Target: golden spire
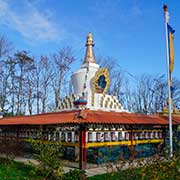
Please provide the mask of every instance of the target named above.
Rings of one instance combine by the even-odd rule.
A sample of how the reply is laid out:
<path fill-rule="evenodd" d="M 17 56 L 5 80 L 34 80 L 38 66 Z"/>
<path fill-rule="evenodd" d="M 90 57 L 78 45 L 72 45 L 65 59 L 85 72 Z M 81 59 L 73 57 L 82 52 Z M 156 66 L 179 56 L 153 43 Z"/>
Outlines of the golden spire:
<path fill-rule="evenodd" d="M 86 45 L 87 49 L 86 47 L 86 52 L 84 60 L 84 63 L 96 63 L 94 56 L 93 48 L 94 44 L 93 41 L 93 37 L 91 33 L 88 33 Z"/>

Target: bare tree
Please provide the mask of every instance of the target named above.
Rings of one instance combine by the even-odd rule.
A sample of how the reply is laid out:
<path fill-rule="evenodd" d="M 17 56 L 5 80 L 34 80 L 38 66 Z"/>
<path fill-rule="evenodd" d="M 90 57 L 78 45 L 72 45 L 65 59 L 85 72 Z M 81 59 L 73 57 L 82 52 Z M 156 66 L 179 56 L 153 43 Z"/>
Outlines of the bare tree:
<path fill-rule="evenodd" d="M 10 75 L 8 71 L 7 73 L 7 68 L 5 63 L 1 63 L 1 65 L 3 68 L 0 72 L 0 107 L 3 112 L 5 110 L 5 106 L 8 99 L 7 100 L 8 96 L 8 84 L 9 86 L 8 81 Z"/>
<path fill-rule="evenodd" d="M 11 47 L 12 44 L 3 36 L 0 36 L 0 107 L 3 112 L 5 109 L 6 104 L 8 100 L 8 88 L 9 84 L 8 82 L 10 75 L 9 68 L 6 62 L 10 53 L 12 48 Z"/>
<path fill-rule="evenodd" d="M 17 114 L 21 114 L 24 113 L 25 109 L 22 108 L 27 106 L 26 105 L 25 103 L 26 103 L 24 91 L 24 86 L 25 78 L 26 74 L 33 69 L 34 69 L 34 59 L 30 56 L 29 55 L 26 51 L 20 51 L 15 54 L 15 58 L 17 66 L 16 72 L 17 72 L 16 76 L 16 80 L 18 85 L 18 90 L 16 96 L 17 94 Z"/>
<path fill-rule="evenodd" d="M 36 105 L 36 113 L 39 114 L 40 112 L 40 101 L 41 97 L 40 86 L 40 81 L 41 71 L 41 67 L 40 62 L 36 59 L 35 65 L 36 67 L 34 74 L 34 79 L 35 91 Z"/>
<path fill-rule="evenodd" d="M 46 112 L 46 108 L 48 95 L 48 90 L 50 89 L 49 84 L 50 86 L 50 81 L 52 78 L 53 71 L 52 73 L 50 66 L 51 68 L 51 64 L 47 56 L 41 56 L 40 62 L 41 72 L 40 82 L 41 92 L 42 109 L 42 112 Z"/>
<path fill-rule="evenodd" d="M 15 78 L 16 68 L 15 70 L 16 66 L 16 62 L 13 57 L 9 57 L 6 62 L 8 69 L 7 71 L 9 72 L 9 80 L 8 85 L 9 83 L 8 88 L 9 104 L 9 109 L 11 109 L 11 114 L 14 115 L 15 109 L 15 97 L 16 91 Z"/>
<path fill-rule="evenodd" d="M 164 104 L 167 98 L 168 93 L 167 92 L 167 83 L 165 79 L 165 76 L 164 75 L 158 76 L 154 77 L 154 79 L 156 83 L 153 90 L 152 88 L 153 88 L 152 86 L 150 90 L 153 91 L 154 91 L 154 113 L 155 113 L 162 110 L 164 106 Z"/>
<path fill-rule="evenodd" d="M 174 106 L 176 106 L 176 108 L 180 109 L 180 80 L 176 78 L 173 78 L 172 89 L 171 88 L 172 92 L 172 97 Z"/>
<path fill-rule="evenodd" d="M 57 53 L 52 54 L 52 70 L 53 74 L 51 78 L 51 82 L 55 97 L 55 107 L 56 109 L 60 109 L 61 93 L 62 84 L 65 77 L 70 69 L 70 66 L 75 59 L 72 53 L 72 49 L 69 47 L 68 47 L 60 49 Z"/>
<path fill-rule="evenodd" d="M 154 90 L 153 90 L 156 83 L 153 76 L 149 75 L 143 74 L 137 82 L 137 86 L 133 95 L 134 95 L 135 111 L 139 113 L 143 113 L 147 114 L 149 112 L 153 112 L 153 104 L 154 94 L 155 94 Z"/>
<path fill-rule="evenodd" d="M 104 67 L 108 69 L 111 76 L 111 72 L 113 72 L 117 67 L 117 59 L 113 58 L 115 57 L 106 56 L 108 57 L 100 56 L 97 58 L 97 63 L 100 64 L 101 67 Z"/>
<path fill-rule="evenodd" d="M 28 72 L 26 76 L 25 84 L 26 86 L 25 91 L 28 110 L 29 114 L 31 115 L 33 112 L 33 105 L 35 98 L 35 87 L 34 78 L 34 74 L 35 70 L 32 70 Z"/>
<path fill-rule="evenodd" d="M 118 70 L 111 71 L 111 77 L 113 77 L 111 81 L 110 94 L 111 94 L 117 97 L 120 102 L 124 101 L 123 100 L 123 94 L 122 90 L 123 91 L 122 87 L 124 86 L 124 82 L 123 80 L 124 76 L 124 72 L 120 69 L 116 69 Z"/>
<path fill-rule="evenodd" d="M 123 77 L 125 78 L 124 80 L 124 84 L 123 88 L 124 86 L 123 90 L 124 90 L 123 94 L 123 98 L 122 103 L 123 107 L 129 111 L 130 112 L 134 111 L 133 110 L 133 97 L 132 95 L 133 89 L 131 88 L 130 87 L 129 79 L 127 77 Z"/>
<path fill-rule="evenodd" d="M 151 113 L 149 114 L 160 112 L 158 111 L 162 111 L 164 104 L 167 100 L 168 96 L 167 87 L 167 83 L 165 79 L 164 75 L 159 76 L 157 75 L 155 76 L 144 74 L 137 81 L 136 87 L 133 93 L 133 109 L 135 112 L 142 113 L 146 113 L 144 114 Z M 178 92 L 180 87 L 177 82 L 174 82 L 175 91 L 177 96 L 173 95 L 173 99 L 175 99 L 175 100 L 179 98 L 179 94 Z"/>

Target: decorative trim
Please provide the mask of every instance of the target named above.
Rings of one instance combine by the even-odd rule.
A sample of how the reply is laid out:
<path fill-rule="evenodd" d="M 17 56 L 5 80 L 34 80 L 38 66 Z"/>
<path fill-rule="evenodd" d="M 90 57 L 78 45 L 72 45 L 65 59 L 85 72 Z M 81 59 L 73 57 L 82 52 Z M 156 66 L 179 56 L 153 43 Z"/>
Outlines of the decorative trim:
<path fill-rule="evenodd" d="M 154 143 L 160 143 L 165 141 L 162 139 L 153 139 L 151 140 L 133 140 L 131 143 L 131 140 L 124 141 L 110 142 L 100 142 L 86 143 L 86 148 L 93 147 L 98 147 L 102 146 L 106 147 L 107 146 L 111 146 L 124 145 L 129 146 L 133 144 L 134 145 L 139 144 Z"/>
<path fill-rule="evenodd" d="M 106 86 L 102 93 L 104 95 L 106 94 L 108 89 L 110 85 L 110 80 L 109 73 L 107 68 L 99 68 L 94 77 L 92 80 L 92 99 L 91 103 L 93 107 L 94 105 L 94 95 L 97 91 L 98 83 L 97 85 L 99 77 L 102 75 L 106 76 L 105 77 L 106 82 Z"/>

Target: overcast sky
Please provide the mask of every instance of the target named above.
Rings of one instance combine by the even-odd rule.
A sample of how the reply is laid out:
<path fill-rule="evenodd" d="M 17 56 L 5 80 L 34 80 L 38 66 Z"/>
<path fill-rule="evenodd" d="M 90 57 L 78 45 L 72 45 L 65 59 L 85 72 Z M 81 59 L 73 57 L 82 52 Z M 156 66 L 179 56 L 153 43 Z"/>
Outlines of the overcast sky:
<path fill-rule="evenodd" d="M 59 48 L 68 45 L 73 47 L 75 55 L 78 59 L 74 67 L 78 66 L 82 58 L 84 58 L 85 44 L 87 33 L 92 32 L 94 37 L 95 47 L 95 52 L 96 56 L 111 56 L 117 59 L 117 63 L 125 70 L 134 75 L 138 75 L 143 73 L 158 74 L 166 74 L 166 66 L 165 33 L 164 20 L 162 7 L 165 2 L 167 3 L 170 15 L 170 25 L 176 30 L 175 35 L 175 63 L 174 76 L 180 78 L 180 30 L 180 1 L 178 0 L 128 0 L 43 0 L 0 0 L 0 30 L 1 34 L 6 36 L 14 45 L 18 50 L 27 50 L 36 55 L 47 54 L 55 51 Z"/>

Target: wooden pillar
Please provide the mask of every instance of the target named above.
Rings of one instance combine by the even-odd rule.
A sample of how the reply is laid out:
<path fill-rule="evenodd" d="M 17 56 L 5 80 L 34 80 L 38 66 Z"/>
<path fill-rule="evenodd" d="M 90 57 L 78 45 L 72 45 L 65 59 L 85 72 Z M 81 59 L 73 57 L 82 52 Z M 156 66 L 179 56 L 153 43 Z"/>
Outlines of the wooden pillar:
<path fill-rule="evenodd" d="M 80 139 L 79 137 L 80 145 L 80 149 L 79 154 L 80 152 L 79 158 L 80 156 L 79 163 L 79 169 L 84 170 L 86 169 L 86 131 L 84 127 L 82 126 L 80 126 Z"/>

